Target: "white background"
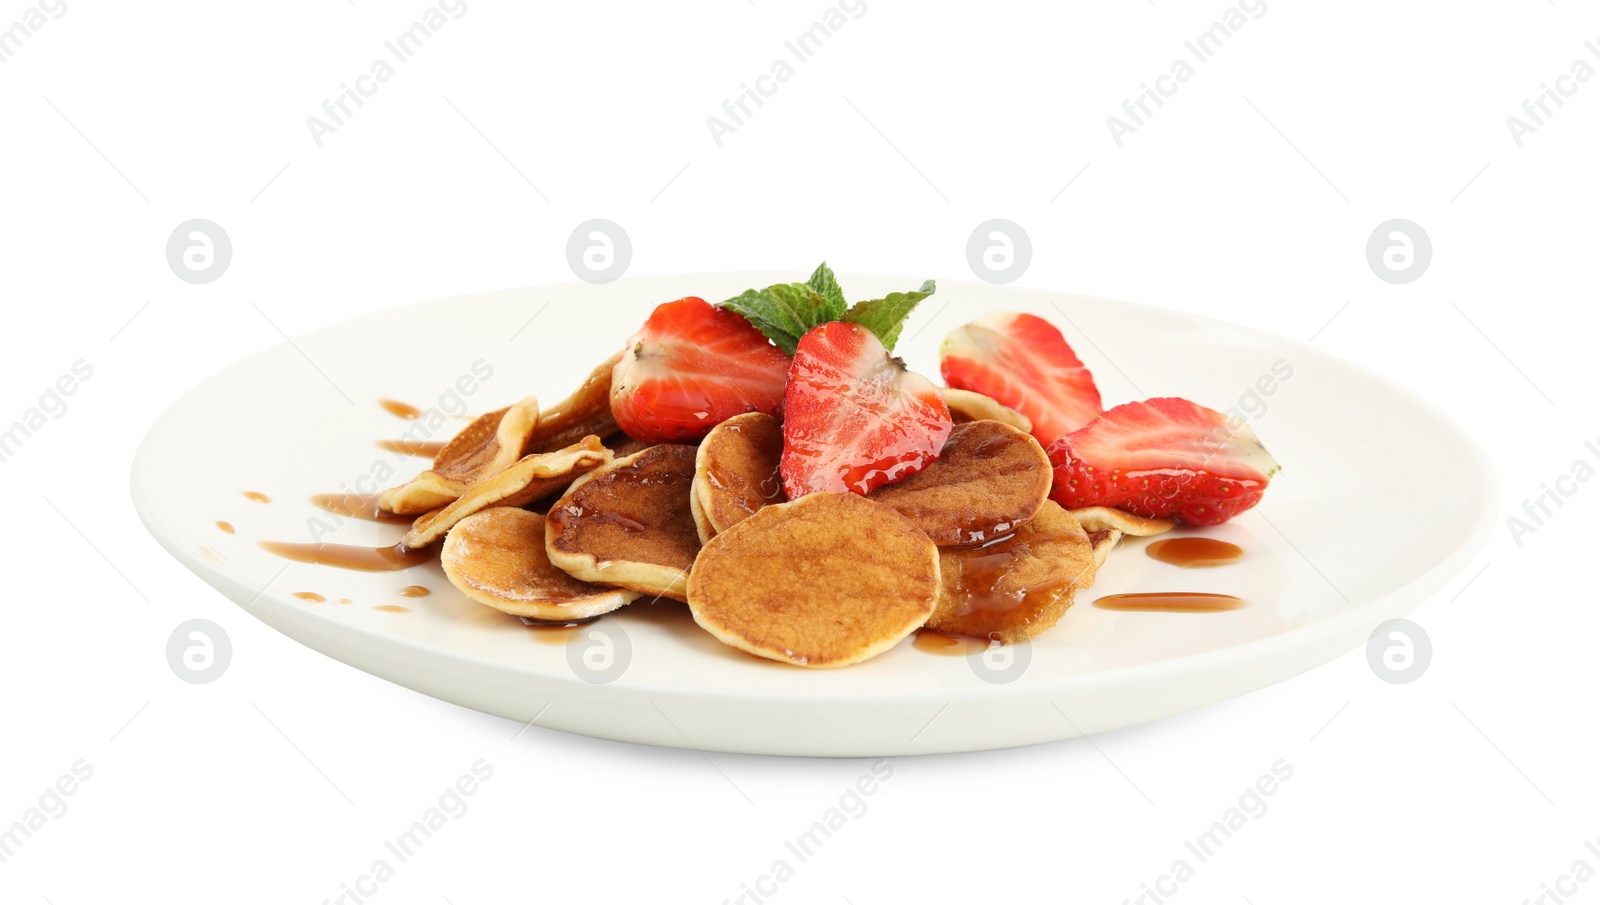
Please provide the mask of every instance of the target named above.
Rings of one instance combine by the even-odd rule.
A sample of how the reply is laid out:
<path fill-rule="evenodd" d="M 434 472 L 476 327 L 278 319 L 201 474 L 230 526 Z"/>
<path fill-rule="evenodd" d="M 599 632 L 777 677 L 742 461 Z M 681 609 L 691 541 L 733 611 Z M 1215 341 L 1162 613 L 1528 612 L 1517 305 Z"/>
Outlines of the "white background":
<path fill-rule="evenodd" d="M 172 400 L 214 371 L 291 335 L 403 303 L 475 290 L 571 280 L 564 243 L 578 221 L 605 216 L 626 226 L 635 247 L 629 274 L 811 267 L 969 278 L 964 245 L 977 222 L 1004 216 L 1029 230 L 1035 258 L 1020 282 L 1198 311 L 1316 345 L 1392 377 L 1438 403 L 1479 439 L 1500 472 L 1503 520 L 1571 468 L 1600 433 L 1593 391 L 1599 79 L 1585 84 L 1518 148 L 1505 120 L 1600 42 L 1600 15 L 1576 2 L 1269 4 L 1119 149 L 1104 122 L 1226 9 L 1176 2 L 916 4 L 872 0 L 719 148 L 705 122 L 823 14 L 824 4 L 734 0 L 689 4 L 469 4 L 319 148 L 304 123 L 426 9 L 418 3 L 116 4 L 72 0 L 0 67 L 0 274 L 6 320 L 0 422 L 10 423 L 79 358 L 95 369 L 67 409 L 0 467 L 7 594 L 0 653 L 4 722 L 0 826 L 16 819 L 79 758 L 94 766 L 68 805 L 0 868 L 0 900 L 68 905 L 149 894 L 167 902 L 324 902 L 365 872 L 381 846 L 481 757 L 495 768 L 466 813 L 378 891 L 379 903 L 587 900 L 720 902 L 739 896 L 869 765 L 646 749 L 530 729 L 435 701 L 345 667 L 258 624 L 167 557 L 139 526 L 126 493 L 128 461 L 145 428 Z M 777 901 L 1133 900 L 1275 760 L 1295 771 L 1256 819 L 1175 894 L 1191 902 L 1522 901 L 1556 882 L 1600 835 L 1600 781 L 1593 766 L 1597 629 L 1593 544 L 1600 487 L 1589 483 L 1519 546 L 1503 523 L 1477 563 L 1413 615 L 1434 639 L 1431 670 L 1406 687 L 1379 682 L 1359 650 L 1278 687 L 1155 725 L 1013 752 L 899 759 L 869 808 L 778 889 Z M 233 667 L 214 685 L 187 686 L 166 665 L 166 635 L 191 617 L 215 619 L 233 637 Z M 164 259 L 168 233 L 196 216 L 222 223 L 235 246 L 227 274 L 205 287 L 179 282 Z M 1374 226 L 1397 216 L 1419 222 L 1433 239 L 1432 267 L 1409 286 L 1379 281 L 1363 252 Z M 1574 901 L 1600 901 L 1600 879 L 1590 879 Z M 0 30 L 29 8 L 6 0 Z M 1371 530 L 1405 533 L 1407 512 Z"/>

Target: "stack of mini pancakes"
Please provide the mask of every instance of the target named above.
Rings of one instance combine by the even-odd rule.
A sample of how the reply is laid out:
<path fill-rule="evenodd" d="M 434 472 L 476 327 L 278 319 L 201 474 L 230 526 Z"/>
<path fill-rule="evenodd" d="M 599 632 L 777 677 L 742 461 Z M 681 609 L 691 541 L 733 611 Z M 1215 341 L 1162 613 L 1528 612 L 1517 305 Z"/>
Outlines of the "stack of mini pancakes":
<path fill-rule="evenodd" d="M 685 601 L 698 624 L 731 647 L 765 658 L 813 668 L 849 666 L 885 651 L 919 628 L 1015 644 L 1055 625 L 1122 536 L 1160 534 L 1174 525 L 1104 508 L 1067 511 L 1048 499 L 1052 470 L 1025 417 L 987 397 L 962 390 L 943 391 L 956 423 L 939 457 L 920 472 L 867 494 L 818 493 L 787 501 L 777 471 L 783 436 L 779 420 L 757 411 L 722 422 L 697 445 L 639 443 L 619 431 L 608 407 L 613 358 L 596 368 L 578 391 L 547 411 L 531 398 L 476 419 L 439 453 L 432 468 L 380 498 L 386 511 L 418 517 L 402 543 L 416 549 L 442 541 L 441 563 L 452 584 L 476 602 L 531 620 L 569 622 L 595 618 L 644 597 Z"/>

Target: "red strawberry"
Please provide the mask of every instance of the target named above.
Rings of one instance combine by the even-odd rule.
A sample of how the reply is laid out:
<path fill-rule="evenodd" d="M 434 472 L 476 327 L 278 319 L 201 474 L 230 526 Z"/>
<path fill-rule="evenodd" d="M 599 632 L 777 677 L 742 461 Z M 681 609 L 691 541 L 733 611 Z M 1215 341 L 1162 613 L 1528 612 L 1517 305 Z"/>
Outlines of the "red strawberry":
<path fill-rule="evenodd" d="M 1217 525 L 1254 506 L 1280 467 L 1245 423 L 1229 424 L 1225 415 L 1180 398 L 1157 398 L 1114 407 L 1086 426 L 1050 444 L 1047 450 L 1055 469 L 1051 498 L 1067 509 L 1106 505 L 1150 518 L 1176 518 L 1194 526 Z"/>
<path fill-rule="evenodd" d="M 951 416 L 936 386 L 928 378 L 907 370 L 901 360 L 889 356 L 876 334 L 858 323 L 830 322 L 809 331 L 800 339 L 784 396 L 783 446 L 779 473 L 790 500 L 818 491 L 848 491 L 863 495 L 880 486 L 912 475 L 937 457 L 952 429 Z"/>
<path fill-rule="evenodd" d="M 1022 413 L 1033 422 L 1033 435 L 1044 445 L 1086 425 L 1102 412 L 1101 398 L 1092 377 L 1063 338 L 1059 330 L 1042 318 L 1026 313 L 992 312 L 949 334 L 941 347 L 941 374 L 949 387 L 982 393 Z"/>
<path fill-rule="evenodd" d="M 640 330 L 629 339 L 625 353 L 613 370 L 610 403 L 614 419 L 630 437 L 648 443 L 692 441 L 703 437 L 711 428 L 730 417 L 754 410 L 776 415 L 781 406 L 790 359 L 744 318 L 694 296 L 659 305 Z"/>

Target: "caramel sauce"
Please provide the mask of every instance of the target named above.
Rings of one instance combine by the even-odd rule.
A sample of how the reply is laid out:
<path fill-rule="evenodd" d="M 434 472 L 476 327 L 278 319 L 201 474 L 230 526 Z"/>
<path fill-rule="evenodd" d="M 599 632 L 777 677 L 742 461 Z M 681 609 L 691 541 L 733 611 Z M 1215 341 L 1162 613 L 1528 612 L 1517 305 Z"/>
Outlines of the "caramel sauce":
<path fill-rule="evenodd" d="M 610 524 L 614 524 L 630 535 L 638 535 L 643 533 L 647 530 L 648 526 L 637 518 L 626 514 L 607 511 L 598 514 L 601 521 Z"/>
<path fill-rule="evenodd" d="M 385 450 L 402 454 L 434 458 L 442 451 L 447 443 L 439 441 L 379 440 L 375 444 Z"/>
<path fill-rule="evenodd" d="M 917 650 L 937 655 L 948 656 L 965 656 L 971 653 L 987 649 L 987 643 L 979 639 L 945 634 L 927 629 L 920 629 L 914 634 L 913 647 Z"/>
<path fill-rule="evenodd" d="M 388 399 L 380 399 L 379 404 L 392 415 L 407 420 L 416 420 L 421 416 L 422 410 L 413 405 Z"/>
<path fill-rule="evenodd" d="M 1186 568 L 1210 568 L 1228 564 L 1243 557 L 1245 550 L 1234 544 L 1206 537 L 1179 537 L 1158 540 L 1146 547 L 1147 555 L 1162 562 Z"/>
<path fill-rule="evenodd" d="M 324 510 L 339 515 L 373 522 L 399 524 L 411 524 L 413 517 L 384 512 L 380 507 L 378 494 L 367 495 L 355 494 L 323 494 L 310 497 L 312 504 Z"/>
<path fill-rule="evenodd" d="M 251 501 L 264 504 L 271 502 L 270 498 L 264 494 L 253 491 L 245 491 L 242 495 Z"/>
<path fill-rule="evenodd" d="M 953 615 L 965 615 L 975 612 L 1005 613 L 1022 606 L 1042 606 L 1055 596 L 1071 592 L 1071 579 L 1057 578 L 1037 584 L 1002 590 L 1000 585 L 1015 563 L 1030 552 L 1031 542 L 1017 541 L 1015 530 L 994 537 L 983 543 L 966 547 L 971 553 L 960 557 L 960 570 L 952 594 L 959 602 Z M 1040 543 L 1052 542 L 1057 536 L 1046 536 L 1035 539 Z"/>
<path fill-rule="evenodd" d="M 534 630 L 529 633 L 537 643 L 558 646 L 566 645 L 581 634 L 583 627 L 598 621 L 599 616 L 576 620 L 545 620 L 528 617 L 519 617 L 524 624 Z"/>
<path fill-rule="evenodd" d="M 412 612 L 406 607 L 395 605 L 375 605 L 372 609 L 385 612 L 404 613 Z"/>
<path fill-rule="evenodd" d="M 557 509 L 552 508 L 547 516 L 557 532 L 566 530 L 574 520 L 585 519 L 593 519 L 599 523 L 615 525 L 627 534 L 637 536 L 648 530 L 650 526 L 634 516 L 611 511 L 590 509 L 580 504 L 569 504 Z"/>
<path fill-rule="evenodd" d="M 218 521 L 214 523 L 218 529 L 228 534 L 235 534 L 235 527 L 230 523 L 225 521 Z"/>
<path fill-rule="evenodd" d="M 763 478 L 755 488 L 762 501 L 762 505 L 782 503 L 786 501 L 779 470 L 774 468 L 770 476 Z M 728 491 L 734 484 L 726 475 L 712 467 L 707 469 L 707 478 L 713 487 L 719 490 Z M 734 503 L 747 514 L 754 514 L 760 506 L 752 506 L 749 499 L 741 494 L 734 499 Z M 736 433 L 739 427 L 735 426 L 727 429 Z"/>
<path fill-rule="evenodd" d="M 432 593 L 427 587 L 413 585 L 400 589 L 400 596 L 411 598 L 419 598 L 428 596 Z"/>
<path fill-rule="evenodd" d="M 973 453 L 977 458 L 993 458 L 1019 444 L 1027 443 L 1029 439 L 1027 435 L 1007 432 L 989 438 L 981 442 L 974 448 Z"/>
<path fill-rule="evenodd" d="M 338 604 L 351 604 L 352 600 L 348 598 L 342 598 L 337 601 Z"/>
<path fill-rule="evenodd" d="M 210 547 L 202 546 L 198 548 L 199 552 L 207 558 L 221 565 L 226 565 L 230 562 L 225 556 Z"/>
<path fill-rule="evenodd" d="M 1248 604 L 1242 599 L 1234 596 L 1208 593 L 1173 592 L 1169 593 L 1130 593 L 1113 595 L 1096 599 L 1094 606 L 1101 609 L 1121 611 L 1198 613 L 1222 612 L 1240 609 Z"/>
<path fill-rule="evenodd" d="M 260 547 L 278 556 L 295 561 L 361 571 L 376 572 L 396 571 L 420 565 L 431 560 L 434 555 L 433 550 L 413 550 L 400 546 L 375 548 L 325 543 L 292 543 L 273 541 L 261 541 Z"/>
<path fill-rule="evenodd" d="M 291 596 L 310 602 L 325 602 L 326 598 L 319 594 L 313 592 L 304 591 L 300 592 L 296 592 Z"/>

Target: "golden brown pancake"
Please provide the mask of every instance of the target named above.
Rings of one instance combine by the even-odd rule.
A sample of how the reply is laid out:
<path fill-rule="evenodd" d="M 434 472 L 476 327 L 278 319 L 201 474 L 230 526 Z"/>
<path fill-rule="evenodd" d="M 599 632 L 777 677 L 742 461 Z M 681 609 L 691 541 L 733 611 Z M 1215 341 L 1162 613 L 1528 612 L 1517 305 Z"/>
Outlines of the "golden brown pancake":
<path fill-rule="evenodd" d="M 595 368 L 573 394 L 542 411 L 537 427 L 528 443 L 527 452 L 543 452 L 563 448 L 588 435 L 605 437 L 619 429 L 610 411 L 610 393 L 612 372 L 623 355 L 620 351 Z"/>
<path fill-rule="evenodd" d="M 1046 501 L 1036 515 L 1009 535 L 980 546 L 940 549 L 941 589 L 936 609 L 926 626 L 939 631 L 1015 643 L 1031 637 L 1054 625 L 1072 604 L 1075 592 L 1094 583 L 1097 557 L 1090 537 L 1070 514 L 1052 501 Z"/>
<path fill-rule="evenodd" d="M 1175 520 L 1146 518 L 1110 507 L 1088 507 L 1079 509 L 1070 510 L 1084 528 L 1091 533 L 1101 530 L 1113 530 L 1125 535 L 1138 536 L 1148 536 L 1157 535 L 1172 530 L 1177 524 Z"/>
<path fill-rule="evenodd" d="M 698 494 L 691 485 L 689 500 L 690 512 L 699 539 L 702 545 L 717 533 L 707 517 L 701 505 Z"/>
<path fill-rule="evenodd" d="M 955 423 L 971 421 L 992 420 L 1008 424 L 1026 433 L 1031 433 L 1033 423 L 1026 416 L 983 394 L 972 391 L 942 387 L 940 391 Z"/>
<path fill-rule="evenodd" d="M 697 454 L 693 498 L 703 542 L 767 505 L 786 501 L 778 469 L 783 443 L 781 424 L 776 418 L 762 412 L 749 412 L 729 419 L 713 428 L 700 444 Z"/>
<path fill-rule="evenodd" d="M 1039 443 L 1027 433 L 1000 422 L 984 420 L 955 425 L 938 458 L 914 475 L 876 489 L 868 497 L 893 508 L 912 521 L 940 546 L 977 543 L 1009 531 L 1034 516 L 1050 491 L 1052 476 L 1049 460 Z"/>
<path fill-rule="evenodd" d="M 625 433 L 618 431 L 605 439 L 604 443 L 612 452 L 615 458 L 624 458 L 645 450 L 654 444 L 634 439 Z"/>
<path fill-rule="evenodd" d="M 546 545 L 550 561 L 578 579 L 676 599 L 685 600 L 687 577 L 701 547 L 689 504 L 694 471 L 695 447 L 663 443 L 579 477 L 551 509 L 547 521 Z"/>
<path fill-rule="evenodd" d="M 565 488 L 578 476 L 589 472 L 611 460 L 611 453 L 592 435 L 575 444 L 556 452 L 531 454 L 505 469 L 473 485 L 459 498 L 445 507 L 418 518 L 402 541 L 404 546 L 415 549 L 427 546 L 450 531 L 455 524 L 474 513 L 493 507 L 521 507 Z"/>
<path fill-rule="evenodd" d="M 688 604 L 697 623 L 726 644 L 760 657 L 812 668 L 838 667 L 860 662 L 886 650 L 927 621 L 939 592 L 939 549 L 914 525 L 887 507 L 851 493 L 820 492 L 790 502 L 765 506 L 712 539 L 704 548 L 688 582 Z"/>
<path fill-rule="evenodd" d="M 1114 529 L 1101 529 L 1088 533 L 1092 547 L 1097 572 L 1105 562 L 1110 552 L 1123 537 L 1123 533 Z"/>
<path fill-rule="evenodd" d="M 541 417 L 536 399 L 530 396 L 513 405 L 478 417 L 447 443 L 436 456 L 432 467 L 407 484 L 386 490 L 380 495 L 380 505 L 385 511 L 407 515 L 422 514 L 448 504 L 461 496 L 470 486 L 504 469 L 522 458 Z"/>
<path fill-rule="evenodd" d="M 574 578 L 550 563 L 545 553 L 545 519 L 538 514 L 515 508 L 489 508 L 461 520 L 448 535 L 441 552 L 441 564 L 451 583 L 471 599 L 512 615 L 549 620 L 569 620 L 590 618 L 619 608 L 639 596 L 635 591 L 593 585 Z"/>

